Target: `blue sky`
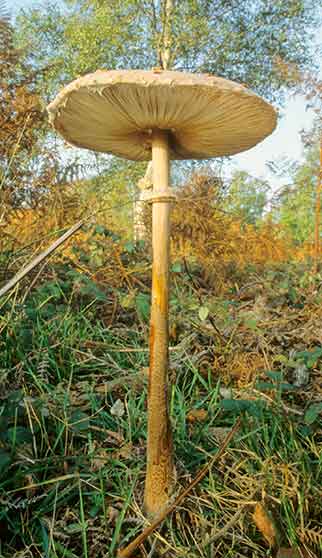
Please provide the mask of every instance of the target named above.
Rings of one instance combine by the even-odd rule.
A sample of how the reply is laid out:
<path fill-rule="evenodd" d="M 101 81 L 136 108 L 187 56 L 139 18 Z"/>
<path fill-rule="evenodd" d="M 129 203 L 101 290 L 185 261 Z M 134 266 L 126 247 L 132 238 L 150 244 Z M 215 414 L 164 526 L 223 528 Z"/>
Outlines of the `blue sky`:
<path fill-rule="evenodd" d="M 266 165 L 267 162 L 282 157 L 286 157 L 295 160 L 300 160 L 303 155 L 303 148 L 300 134 L 302 129 L 309 130 L 312 125 L 313 119 L 312 111 L 306 110 L 305 100 L 300 96 L 290 96 L 287 101 L 276 129 L 273 134 L 256 147 L 244 153 L 234 156 L 233 161 L 234 168 L 244 170 L 255 176 L 265 178 L 272 181 L 272 178 Z M 37 5 L 37 0 L 7 0 L 7 4 L 11 12 L 15 13 L 21 8 Z M 319 37 L 317 33 L 317 41 L 321 44 L 322 29 Z"/>

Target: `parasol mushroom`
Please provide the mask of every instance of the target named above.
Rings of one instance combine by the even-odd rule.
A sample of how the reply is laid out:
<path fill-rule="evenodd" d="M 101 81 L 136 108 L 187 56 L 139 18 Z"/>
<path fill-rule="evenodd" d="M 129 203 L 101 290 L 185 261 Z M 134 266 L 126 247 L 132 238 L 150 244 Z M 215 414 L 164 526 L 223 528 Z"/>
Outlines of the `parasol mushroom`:
<path fill-rule="evenodd" d="M 80 78 L 65 87 L 48 108 L 50 120 L 55 129 L 72 145 L 139 161 L 152 160 L 153 172 L 153 192 L 150 200 L 153 204 L 152 217 L 152 240 L 153 252 L 151 318 L 150 327 L 150 362 L 148 400 L 147 468 L 145 487 L 145 510 L 150 515 L 158 515 L 168 503 L 173 485 L 173 462 L 171 429 L 168 413 L 167 388 L 168 354 L 169 233 L 169 221 L 170 203 L 175 199 L 169 187 L 169 160 L 174 159 L 205 159 L 238 153 L 253 147 L 271 133 L 276 125 L 276 112 L 268 103 L 241 85 L 225 79 L 209 75 L 157 70 L 151 71 L 130 70 L 98 71 Z"/>

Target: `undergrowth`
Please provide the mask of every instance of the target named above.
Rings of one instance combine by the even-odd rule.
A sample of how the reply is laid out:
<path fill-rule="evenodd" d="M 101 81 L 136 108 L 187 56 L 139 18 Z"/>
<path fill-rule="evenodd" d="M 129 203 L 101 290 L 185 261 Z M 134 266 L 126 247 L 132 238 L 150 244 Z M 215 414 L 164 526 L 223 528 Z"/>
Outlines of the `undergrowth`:
<path fill-rule="evenodd" d="M 321 276 L 312 276 L 304 264 L 236 269 L 224 293 L 218 293 L 196 262 L 174 261 L 171 272 L 172 290 L 170 306 L 170 408 L 175 444 L 177 488 L 186 485 L 217 450 L 228 430 L 240 415 L 241 427 L 219 463 L 154 535 L 142 545 L 139 556 L 272 557 L 277 549 L 300 549 L 303 556 L 319 556 L 322 541 L 321 524 L 321 366 L 322 348 Z M 148 333 L 150 280 L 149 263 L 144 244 L 122 244 L 112 238 L 119 267 L 115 280 L 104 281 L 102 260 L 91 268 L 88 258 L 77 264 L 69 257 L 47 266 L 31 287 L 28 281 L 3 301 L 0 328 L 0 557 L 96 558 L 116 556 L 118 547 L 126 545 L 147 524 L 142 511 L 145 464 Z M 263 519 L 254 518 L 254 510 L 260 503 Z M 271 521 L 273 535 L 267 536 L 267 524 Z"/>

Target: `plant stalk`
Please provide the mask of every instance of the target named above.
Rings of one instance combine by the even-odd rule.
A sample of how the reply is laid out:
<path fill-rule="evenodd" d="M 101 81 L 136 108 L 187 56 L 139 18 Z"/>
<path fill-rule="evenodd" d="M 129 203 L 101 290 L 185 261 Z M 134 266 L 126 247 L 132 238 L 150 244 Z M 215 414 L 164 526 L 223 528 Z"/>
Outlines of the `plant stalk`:
<path fill-rule="evenodd" d="M 170 202 L 167 196 L 169 192 L 169 161 L 168 132 L 161 130 L 154 130 L 152 136 L 153 193 L 155 197 L 152 212 L 152 247 L 153 251 L 151 316 L 150 327 L 150 358 L 148 400 L 147 466 L 145 486 L 145 510 L 149 516 L 156 517 L 167 506 L 171 492 L 173 472 L 173 460 L 171 427 L 169 418 L 167 389 L 168 385 L 168 311 L 169 289 Z"/>

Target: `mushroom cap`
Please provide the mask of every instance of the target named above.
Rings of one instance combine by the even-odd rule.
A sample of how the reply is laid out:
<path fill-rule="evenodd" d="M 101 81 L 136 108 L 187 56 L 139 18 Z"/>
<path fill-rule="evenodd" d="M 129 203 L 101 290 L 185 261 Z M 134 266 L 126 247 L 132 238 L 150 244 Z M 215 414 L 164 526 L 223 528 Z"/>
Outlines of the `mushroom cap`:
<path fill-rule="evenodd" d="M 234 154 L 251 148 L 270 134 L 276 126 L 277 114 L 272 106 L 242 85 L 225 79 L 207 74 L 193 74 L 155 69 L 150 71 L 128 70 L 97 71 L 79 78 L 66 86 L 48 106 L 50 122 L 67 142 L 75 146 L 112 154 L 132 160 L 143 161 L 151 159 L 151 135 L 153 129 L 169 130 L 170 159 L 204 159 Z"/>

